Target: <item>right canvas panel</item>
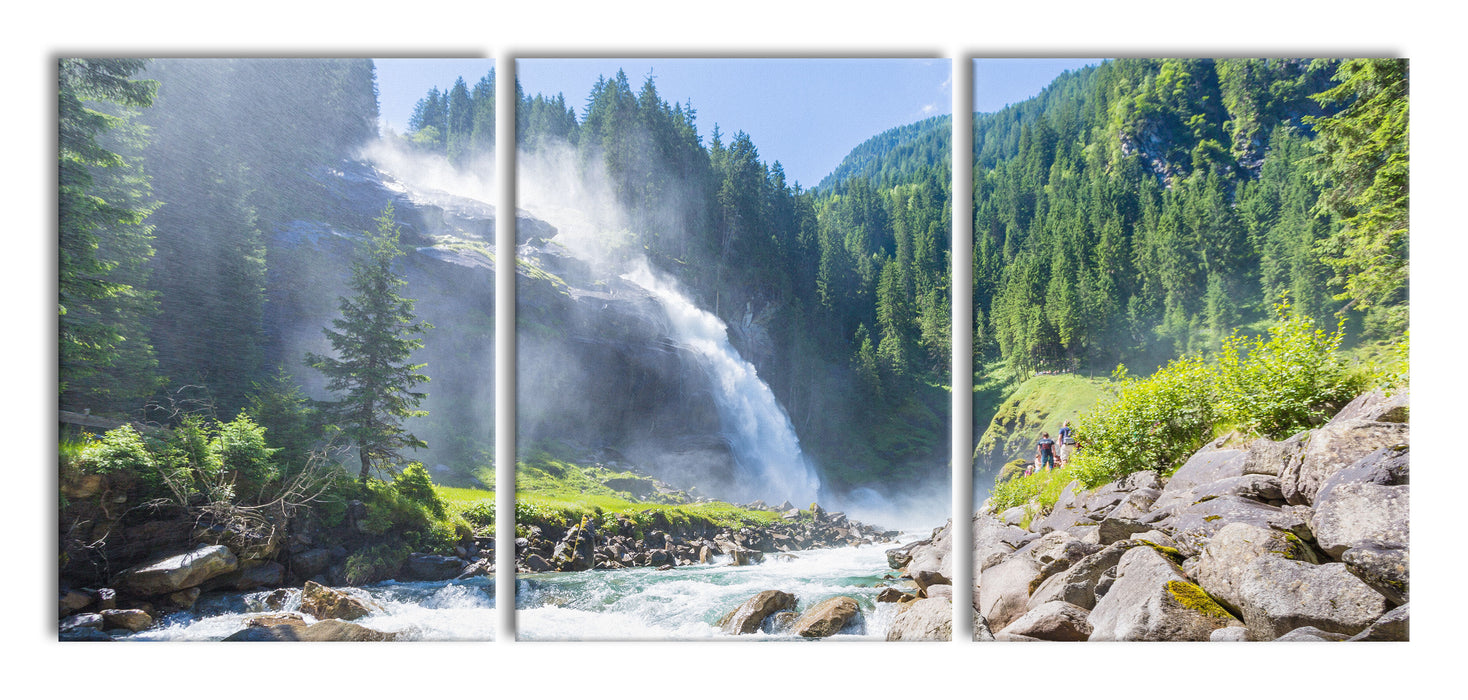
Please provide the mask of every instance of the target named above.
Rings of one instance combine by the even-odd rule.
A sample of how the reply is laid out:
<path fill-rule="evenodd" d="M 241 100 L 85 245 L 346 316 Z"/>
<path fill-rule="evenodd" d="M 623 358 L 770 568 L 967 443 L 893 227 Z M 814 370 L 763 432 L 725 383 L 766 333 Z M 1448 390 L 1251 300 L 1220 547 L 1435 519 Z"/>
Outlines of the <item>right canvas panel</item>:
<path fill-rule="evenodd" d="M 981 640 L 1154 641 L 1407 640 L 1409 618 L 1408 63 L 1407 59 L 1126 59 L 975 59 L 973 144 L 974 474 L 974 638 Z"/>

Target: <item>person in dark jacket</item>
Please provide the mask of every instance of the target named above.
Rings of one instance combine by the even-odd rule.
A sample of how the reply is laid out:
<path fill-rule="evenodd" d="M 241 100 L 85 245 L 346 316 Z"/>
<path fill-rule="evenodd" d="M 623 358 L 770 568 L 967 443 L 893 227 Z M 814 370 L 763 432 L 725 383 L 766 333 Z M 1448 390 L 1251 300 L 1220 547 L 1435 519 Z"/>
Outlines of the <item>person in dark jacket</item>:
<path fill-rule="evenodd" d="M 1041 437 L 1037 444 L 1037 457 L 1041 463 L 1041 467 L 1047 471 L 1055 467 L 1055 463 L 1056 445 L 1054 440 L 1050 439 L 1048 432 L 1042 432 Z"/>

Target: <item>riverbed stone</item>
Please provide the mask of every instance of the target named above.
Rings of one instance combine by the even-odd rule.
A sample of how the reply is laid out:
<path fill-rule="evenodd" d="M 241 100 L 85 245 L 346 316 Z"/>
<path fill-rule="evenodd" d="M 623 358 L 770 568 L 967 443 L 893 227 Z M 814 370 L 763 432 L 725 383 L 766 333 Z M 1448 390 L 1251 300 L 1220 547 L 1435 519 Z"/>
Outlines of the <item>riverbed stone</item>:
<path fill-rule="evenodd" d="M 138 632 L 148 628 L 154 623 L 153 617 L 143 610 L 133 609 L 113 609 L 100 612 L 103 619 L 103 630 L 118 629 L 123 629 L 133 632 Z"/>
<path fill-rule="evenodd" d="M 330 619 L 355 620 L 377 611 L 378 607 L 369 601 L 346 592 L 324 586 L 314 581 L 307 581 L 302 590 L 301 611 L 321 620 Z"/>
<path fill-rule="evenodd" d="M 238 568 L 239 562 L 229 548 L 222 545 L 200 546 L 188 552 L 158 559 L 138 567 L 126 570 L 117 578 L 116 587 L 130 594 L 141 596 L 163 595 L 196 586 L 217 576 L 231 572 Z"/>
<path fill-rule="evenodd" d="M 820 602 L 806 611 L 792 626 L 792 632 L 802 637 L 811 638 L 829 637 L 837 633 L 860 615 L 860 606 L 855 599 L 845 596 L 837 596 Z"/>
<path fill-rule="evenodd" d="M 78 589 L 62 588 L 59 593 L 59 617 L 66 617 L 91 605 L 95 599 L 94 595 L 85 591 Z"/>
<path fill-rule="evenodd" d="M 1215 629 L 1241 624 L 1197 585 L 1187 581 L 1178 565 L 1152 547 L 1143 545 L 1130 548 L 1122 557 L 1116 568 L 1117 578 L 1087 618 L 1093 629 L 1089 639 L 1093 641 L 1207 641 Z"/>
<path fill-rule="evenodd" d="M 952 637 L 953 605 L 951 600 L 940 598 L 923 598 L 907 604 L 897 613 L 888 629 L 886 641 L 950 641 Z"/>
<path fill-rule="evenodd" d="M 1092 632 L 1092 627 L 1087 621 L 1090 611 L 1075 605 L 1061 601 L 1050 601 L 1028 611 L 994 636 L 1001 640 L 1007 635 L 1021 635 L 1032 639 L 1048 641 L 1086 641 Z"/>
<path fill-rule="evenodd" d="M 777 611 L 794 609 L 797 603 L 796 597 L 792 594 L 777 590 L 765 590 L 751 597 L 720 620 L 718 625 L 725 634 L 750 634 L 759 630 L 766 617 Z"/>
<path fill-rule="evenodd" d="M 424 581 L 442 581 L 456 578 L 464 569 L 464 561 L 456 557 L 444 555 L 438 555 L 426 553 L 411 553 L 408 557 L 401 575 L 405 580 Z"/>

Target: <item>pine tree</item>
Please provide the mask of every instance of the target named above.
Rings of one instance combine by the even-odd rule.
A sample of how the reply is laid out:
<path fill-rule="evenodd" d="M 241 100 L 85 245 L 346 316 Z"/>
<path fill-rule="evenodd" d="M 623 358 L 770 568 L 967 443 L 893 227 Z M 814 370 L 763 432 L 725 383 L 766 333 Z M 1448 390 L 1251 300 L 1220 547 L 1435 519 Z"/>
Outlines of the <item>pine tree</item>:
<path fill-rule="evenodd" d="M 391 270 L 393 261 L 404 253 L 398 248 L 399 231 L 395 223 L 392 205 L 387 206 L 377 220 L 377 232 L 368 234 L 364 258 L 354 264 L 350 286 L 356 296 L 340 299 L 341 317 L 331 323 L 337 330 L 323 329 L 337 357 L 307 354 L 306 362 L 328 377 L 327 390 L 346 393 L 328 406 L 329 413 L 337 420 L 345 435 L 358 447 L 361 464 L 360 478 L 365 484 L 373 468 L 392 472 L 395 465 L 404 461 L 398 452 L 404 448 L 426 448 L 426 443 L 404 429 L 402 420 L 428 414 L 416 408 L 427 395 L 412 388 L 430 379 L 419 371 L 426 365 L 409 363 L 411 352 L 424 346 L 418 336 L 433 326 L 414 317 L 414 301 L 399 295 L 406 282 Z"/>

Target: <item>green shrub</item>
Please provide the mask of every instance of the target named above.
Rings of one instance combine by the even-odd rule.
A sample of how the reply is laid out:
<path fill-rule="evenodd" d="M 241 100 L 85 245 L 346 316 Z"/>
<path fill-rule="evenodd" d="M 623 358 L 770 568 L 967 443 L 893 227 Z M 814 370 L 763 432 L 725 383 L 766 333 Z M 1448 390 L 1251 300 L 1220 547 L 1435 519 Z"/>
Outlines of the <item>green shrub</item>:
<path fill-rule="evenodd" d="M 93 441 L 83 449 L 76 465 L 83 473 L 108 475 L 113 474 L 128 474 L 147 481 L 156 479 L 157 467 L 155 458 L 142 437 L 131 425 L 124 425 L 106 433 L 99 439 Z"/>
<path fill-rule="evenodd" d="M 1039 508 L 1052 509 L 1066 485 L 1077 478 L 1073 468 L 1068 467 L 1064 469 L 1038 472 L 1029 476 L 1020 475 L 1001 483 L 996 484 L 989 498 L 991 512 L 996 514 L 1013 507 L 1033 502 Z"/>
<path fill-rule="evenodd" d="M 1276 305 L 1276 323 L 1269 328 L 1269 338 L 1246 339 L 1236 334 L 1225 339 L 1217 360 L 1218 372 L 1217 391 L 1219 416 L 1236 427 L 1275 439 L 1281 439 L 1301 430 L 1321 425 L 1368 386 L 1369 376 L 1353 371 L 1337 351 L 1345 335 L 1339 326 L 1333 334 L 1317 327 L 1311 319 L 1293 312 L 1287 301 Z"/>
<path fill-rule="evenodd" d="M 237 493 L 254 494 L 257 499 L 263 498 L 262 492 L 266 485 L 278 478 L 279 473 L 271 459 L 277 450 L 267 446 L 265 429 L 257 425 L 247 414 L 241 413 L 234 421 L 220 426 L 217 435 L 209 444 L 209 452 L 221 471 L 233 475 Z"/>
<path fill-rule="evenodd" d="M 1166 474 L 1176 469 L 1211 437 L 1218 414 L 1215 408 L 1213 386 L 1216 381 L 1216 372 L 1195 355 L 1175 360 L 1149 377 L 1141 379 L 1130 378 L 1121 366 L 1113 377 L 1121 383 L 1114 396 L 1102 400 L 1094 410 L 1080 416 L 1076 431 L 1080 447 L 1071 460 L 1077 476 L 1087 486 L 1094 487 L 1142 470 L 1153 469 Z"/>
<path fill-rule="evenodd" d="M 445 514 L 445 503 L 434 490 L 432 481 L 427 471 L 421 463 L 413 462 L 404 468 L 393 481 L 392 488 L 405 498 L 424 507 L 437 518 L 443 518 Z"/>
<path fill-rule="evenodd" d="M 492 525 L 495 519 L 495 505 L 493 502 L 485 501 L 473 505 L 468 508 L 461 514 L 464 519 L 475 526 L 484 527 Z"/>
<path fill-rule="evenodd" d="M 361 585 L 397 576 L 411 551 L 406 544 L 388 543 L 361 550 L 349 556 L 344 565 L 344 575 L 348 585 Z"/>

